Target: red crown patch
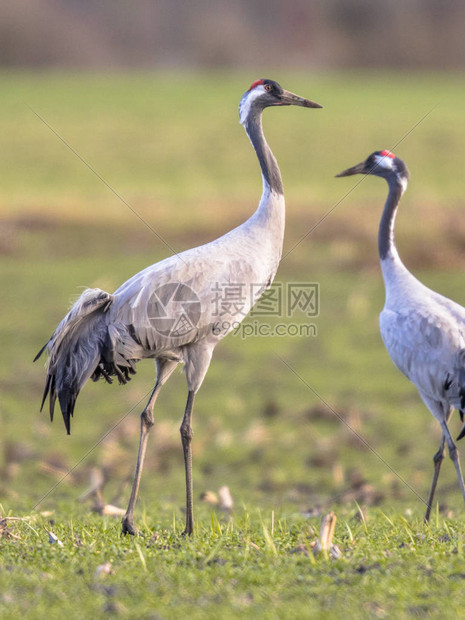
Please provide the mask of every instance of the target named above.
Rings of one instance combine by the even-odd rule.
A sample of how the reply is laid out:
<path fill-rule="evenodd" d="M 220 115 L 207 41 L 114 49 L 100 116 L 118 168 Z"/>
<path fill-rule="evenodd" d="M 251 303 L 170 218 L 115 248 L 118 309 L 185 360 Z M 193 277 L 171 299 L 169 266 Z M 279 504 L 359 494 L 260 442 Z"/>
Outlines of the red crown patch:
<path fill-rule="evenodd" d="M 263 85 L 264 84 L 264 80 L 262 79 L 260 79 L 253 82 L 248 90 L 250 91 L 252 90 L 259 85 Z"/>

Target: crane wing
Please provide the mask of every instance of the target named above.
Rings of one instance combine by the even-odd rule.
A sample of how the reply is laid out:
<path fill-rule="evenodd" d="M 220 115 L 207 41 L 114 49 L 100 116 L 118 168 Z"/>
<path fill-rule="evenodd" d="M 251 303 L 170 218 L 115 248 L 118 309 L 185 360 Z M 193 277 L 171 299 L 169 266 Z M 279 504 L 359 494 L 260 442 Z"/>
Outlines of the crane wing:
<path fill-rule="evenodd" d="M 428 305 L 419 305 L 398 310 L 384 309 L 380 315 L 380 331 L 387 350 L 396 367 L 412 381 L 418 389 L 429 397 L 439 400 L 444 398 L 445 393 L 458 378 L 458 352 L 465 347 L 464 332 L 456 327 L 455 321 L 451 321 L 446 309 L 433 303 Z"/>
<path fill-rule="evenodd" d="M 270 274 L 266 261 L 258 261 L 254 249 L 228 243 L 227 251 L 217 241 L 168 258 L 141 271 L 126 282 L 114 293 L 110 316 L 112 322 L 118 330 L 120 326 L 128 329 L 133 339 L 144 348 L 148 357 L 155 352 L 174 352 L 180 348 L 201 338 L 211 338 L 217 340 L 223 337 L 243 320 L 261 293 L 269 284 L 274 274 Z M 220 322 L 220 331 L 214 328 Z"/>

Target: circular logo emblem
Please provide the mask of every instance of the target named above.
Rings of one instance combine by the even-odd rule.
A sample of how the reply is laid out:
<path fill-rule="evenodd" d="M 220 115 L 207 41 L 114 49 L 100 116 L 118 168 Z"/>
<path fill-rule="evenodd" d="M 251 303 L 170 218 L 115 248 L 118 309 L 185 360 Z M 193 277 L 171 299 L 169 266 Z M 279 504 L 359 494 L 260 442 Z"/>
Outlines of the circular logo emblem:
<path fill-rule="evenodd" d="M 156 289 L 148 301 L 147 313 L 150 322 L 157 332 L 165 336 L 176 338 L 180 338 L 184 337 L 195 330 L 200 318 L 201 310 L 201 305 L 197 294 L 188 286 L 178 282 L 164 284 Z"/>

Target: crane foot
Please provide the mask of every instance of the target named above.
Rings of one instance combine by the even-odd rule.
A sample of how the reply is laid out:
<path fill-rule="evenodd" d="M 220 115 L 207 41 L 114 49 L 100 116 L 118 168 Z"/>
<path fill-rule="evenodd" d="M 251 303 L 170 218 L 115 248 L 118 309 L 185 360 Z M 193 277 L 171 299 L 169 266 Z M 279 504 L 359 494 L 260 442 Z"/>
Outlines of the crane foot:
<path fill-rule="evenodd" d="M 125 518 L 122 521 L 122 532 L 123 536 L 128 534 L 132 536 L 141 535 L 140 531 L 136 528 L 135 527 L 133 521 Z"/>

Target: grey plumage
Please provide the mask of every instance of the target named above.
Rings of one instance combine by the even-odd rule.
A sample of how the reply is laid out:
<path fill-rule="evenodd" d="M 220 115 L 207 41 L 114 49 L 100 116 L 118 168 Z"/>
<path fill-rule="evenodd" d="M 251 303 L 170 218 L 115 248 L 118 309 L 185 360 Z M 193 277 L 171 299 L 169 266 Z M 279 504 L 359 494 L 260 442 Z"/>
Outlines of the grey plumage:
<path fill-rule="evenodd" d="M 465 488 L 457 450 L 448 428 L 448 421 L 454 408 L 458 409 L 463 422 L 465 403 L 465 308 L 425 286 L 410 273 L 402 262 L 396 248 L 394 234 L 395 219 L 400 199 L 408 184 L 409 174 L 404 162 L 388 151 L 377 151 L 368 157 L 366 161 L 346 170 L 336 176 L 349 176 L 353 174 L 372 174 L 383 178 L 388 182 L 389 191 L 380 223 L 378 239 L 380 258 L 386 293 L 384 308 L 380 315 L 380 331 L 387 350 L 396 367 L 412 381 L 429 410 L 441 425 L 443 435 L 440 447 L 434 458 L 434 475 L 428 499 L 425 520 L 429 520 L 433 500 L 442 461 L 445 442 L 455 467 L 462 495 L 465 501 Z M 457 438 L 458 440 L 465 435 L 465 424 Z"/>
<path fill-rule="evenodd" d="M 136 363 L 145 358 L 154 358 L 157 368 L 157 380 L 151 396 L 141 416 L 141 433 L 136 471 L 127 512 L 123 520 L 123 532 L 134 534 L 133 513 L 138 491 L 149 431 L 153 423 L 153 408 L 160 389 L 180 362 L 184 364 L 188 388 L 188 398 L 181 429 L 186 475 L 186 534 L 192 534 L 193 524 L 191 422 L 194 398 L 204 379 L 215 345 L 241 321 L 264 290 L 271 285 L 281 258 L 284 229 L 284 201 L 281 177 L 277 163 L 263 135 L 261 116 L 265 107 L 287 105 L 318 108 L 322 106 L 284 90 L 273 80 L 257 80 L 241 99 L 240 108 L 241 121 L 255 149 L 262 170 L 263 190 L 258 209 L 245 223 L 212 242 L 170 257 L 145 269 L 128 280 L 111 295 L 98 289 L 86 290 L 60 324 L 47 344 L 50 359 L 42 406 L 49 395 L 51 418 L 58 397 L 66 428 L 70 433 L 70 418 L 73 414 L 77 396 L 87 380 L 103 378 L 109 382 L 114 375 L 124 384 L 135 371 Z M 240 307 L 232 304 L 221 313 L 221 329 L 216 328 L 219 318 L 214 305 L 215 287 L 224 288 L 242 285 L 247 292 Z"/>

